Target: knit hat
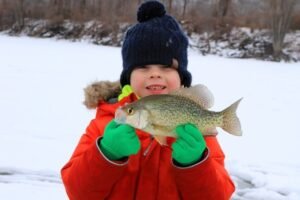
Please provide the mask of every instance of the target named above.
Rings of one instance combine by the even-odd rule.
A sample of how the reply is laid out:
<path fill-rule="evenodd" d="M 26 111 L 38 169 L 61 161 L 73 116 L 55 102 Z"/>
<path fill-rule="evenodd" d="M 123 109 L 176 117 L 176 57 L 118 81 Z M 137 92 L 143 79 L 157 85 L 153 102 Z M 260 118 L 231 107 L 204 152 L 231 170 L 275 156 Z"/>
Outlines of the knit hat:
<path fill-rule="evenodd" d="M 178 61 L 178 72 L 181 80 L 181 84 L 187 87 L 191 85 L 192 76 L 187 69 L 188 60 L 187 57 L 188 39 L 181 29 L 179 25 L 174 18 L 166 14 L 165 8 L 163 4 L 157 1 L 147 1 L 139 7 L 137 14 L 137 19 L 139 23 L 136 24 L 127 31 L 122 47 L 123 69 L 120 79 L 121 85 L 123 86 L 130 83 L 130 75 L 135 67 L 153 64 L 159 64 L 172 66 L 173 58 Z"/>

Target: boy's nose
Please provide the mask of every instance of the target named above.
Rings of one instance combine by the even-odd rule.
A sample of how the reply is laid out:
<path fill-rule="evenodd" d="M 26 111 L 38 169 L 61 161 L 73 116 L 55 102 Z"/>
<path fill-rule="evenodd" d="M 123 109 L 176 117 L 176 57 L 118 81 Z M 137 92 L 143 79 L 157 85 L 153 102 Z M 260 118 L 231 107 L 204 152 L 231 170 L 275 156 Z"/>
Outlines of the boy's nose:
<path fill-rule="evenodd" d="M 151 74 L 150 78 L 160 78 L 162 77 L 158 74 Z"/>
<path fill-rule="evenodd" d="M 161 78 L 161 72 L 158 67 L 153 67 L 150 72 L 150 78 Z"/>

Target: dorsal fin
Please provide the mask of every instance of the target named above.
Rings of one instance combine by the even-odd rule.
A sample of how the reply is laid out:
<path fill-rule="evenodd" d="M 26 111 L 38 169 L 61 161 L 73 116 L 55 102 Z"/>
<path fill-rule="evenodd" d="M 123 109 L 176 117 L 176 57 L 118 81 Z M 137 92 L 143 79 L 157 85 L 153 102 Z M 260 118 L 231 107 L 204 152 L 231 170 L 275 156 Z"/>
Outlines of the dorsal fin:
<path fill-rule="evenodd" d="M 207 109 L 211 108 L 213 106 L 214 102 L 214 98 L 212 93 L 206 86 L 201 84 L 198 84 L 189 88 L 182 88 L 171 93 L 173 95 L 183 96 L 190 99 L 195 102 L 199 104 L 202 108 Z"/>

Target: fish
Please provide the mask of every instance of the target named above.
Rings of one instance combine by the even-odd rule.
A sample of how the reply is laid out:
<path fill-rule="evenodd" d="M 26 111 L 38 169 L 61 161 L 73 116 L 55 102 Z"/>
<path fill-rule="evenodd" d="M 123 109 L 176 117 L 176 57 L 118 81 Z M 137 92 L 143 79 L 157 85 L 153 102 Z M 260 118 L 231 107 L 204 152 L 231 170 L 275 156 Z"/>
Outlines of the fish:
<path fill-rule="evenodd" d="M 178 138 L 175 130 L 177 126 L 189 123 L 196 126 L 204 136 L 213 135 L 217 135 L 217 127 L 221 128 L 225 131 L 236 136 L 241 136 L 242 134 L 241 124 L 239 119 L 236 114 L 236 111 L 242 98 L 241 98 L 223 110 L 218 112 L 208 110 L 214 105 L 214 98 L 212 92 L 204 85 L 198 84 L 188 88 L 181 88 L 169 94 L 156 94 L 143 97 L 134 102 L 126 104 L 116 109 L 114 120 L 120 124 L 127 124 L 133 127 L 144 131 L 154 136 L 155 139 L 161 144 L 165 144 L 165 137 L 171 137 Z"/>

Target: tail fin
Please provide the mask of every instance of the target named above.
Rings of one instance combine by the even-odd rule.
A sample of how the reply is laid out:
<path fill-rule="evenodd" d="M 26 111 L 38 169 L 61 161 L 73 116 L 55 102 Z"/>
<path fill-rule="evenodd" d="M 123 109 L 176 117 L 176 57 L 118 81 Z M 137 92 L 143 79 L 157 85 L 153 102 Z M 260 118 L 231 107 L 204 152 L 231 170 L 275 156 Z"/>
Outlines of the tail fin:
<path fill-rule="evenodd" d="M 239 104 L 242 99 L 243 98 L 241 98 L 230 106 L 224 110 L 222 111 L 223 117 L 223 125 L 221 128 L 229 133 L 237 136 L 241 136 L 242 134 L 241 126 L 240 121 L 236 114 L 236 111 Z"/>

